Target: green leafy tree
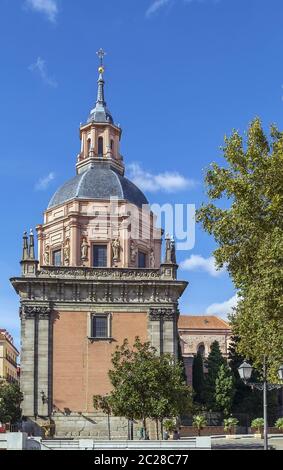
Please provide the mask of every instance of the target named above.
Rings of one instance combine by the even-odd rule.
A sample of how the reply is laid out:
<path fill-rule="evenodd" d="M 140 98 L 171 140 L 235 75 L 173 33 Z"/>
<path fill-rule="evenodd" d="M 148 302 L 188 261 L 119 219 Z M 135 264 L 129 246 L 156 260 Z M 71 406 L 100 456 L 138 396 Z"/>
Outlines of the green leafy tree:
<path fill-rule="evenodd" d="M 275 426 L 277 429 L 282 431 L 283 429 L 283 418 L 278 418 L 276 422 L 275 421 Z"/>
<path fill-rule="evenodd" d="M 191 403 L 191 391 L 184 381 L 182 374 L 182 365 L 178 361 L 174 361 L 171 355 L 166 355 L 158 356 L 156 349 L 151 346 L 149 342 L 143 344 L 137 336 L 132 348 L 126 339 L 122 346 L 118 346 L 112 357 L 112 362 L 113 368 L 109 373 L 110 380 L 113 387 L 110 400 L 113 414 L 117 416 L 124 416 L 131 420 L 142 420 L 144 431 L 146 436 L 147 422 L 148 418 L 154 419 L 156 422 L 165 420 L 163 418 L 171 418 L 189 410 Z"/>
<path fill-rule="evenodd" d="M 228 365 L 225 363 L 220 366 L 217 376 L 215 384 L 215 402 L 218 407 L 223 413 L 226 418 L 231 412 L 233 399 L 233 397 L 235 392 L 232 373 Z"/>
<path fill-rule="evenodd" d="M 211 346 L 210 352 L 206 361 L 207 373 L 205 377 L 205 391 L 204 389 L 205 402 L 208 409 L 214 411 L 218 411 L 218 405 L 216 402 L 215 397 L 216 381 L 221 366 L 225 363 L 225 359 L 223 357 L 218 342 L 214 341 Z"/>
<path fill-rule="evenodd" d="M 194 394 L 194 402 L 196 402 L 202 404 L 204 403 L 204 370 L 202 354 L 198 352 L 193 361 L 192 376 L 192 383 Z"/>
<path fill-rule="evenodd" d="M 192 422 L 193 427 L 197 428 L 198 432 L 198 436 L 202 435 L 201 434 L 201 430 L 205 427 L 207 426 L 207 421 L 204 415 L 196 415 L 194 416 L 193 417 L 193 424 Z"/>
<path fill-rule="evenodd" d="M 264 426 L 264 419 L 262 418 L 257 418 L 253 420 L 251 424 L 251 427 L 256 429 L 259 434 L 262 433 Z"/>
<path fill-rule="evenodd" d="M 107 396 L 95 395 L 93 397 L 93 405 L 95 410 L 100 410 L 107 415 L 108 433 L 108 439 L 111 440 L 111 425 L 110 418 L 112 413 L 111 400 L 111 396 Z"/>
<path fill-rule="evenodd" d="M 218 267 L 226 266 L 239 293 L 239 301 L 236 311 L 231 318 L 233 331 L 239 338 L 238 350 L 240 354 L 252 360 L 255 367 L 261 370 L 264 353 L 268 355 L 270 378 L 275 379 L 276 372 L 280 363 L 283 346 L 283 324 L 282 320 L 283 304 L 282 264 L 283 252 L 283 134 L 272 125 L 269 141 L 264 132 L 260 120 L 256 118 L 250 125 L 245 139 L 236 131 L 226 138 L 223 150 L 226 166 L 212 164 L 206 175 L 207 190 L 210 201 L 198 211 L 197 219 L 202 223 L 205 230 L 214 236 L 218 246 L 214 253 Z M 218 200 L 222 200 L 218 206 L 214 203 Z"/>
<path fill-rule="evenodd" d="M 229 431 L 229 434 L 232 434 L 232 431 L 235 430 L 235 429 L 239 422 L 238 419 L 231 416 L 231 417 L 224 419 L 224 431 Z"/>
<path fill-rule="evenodd" d="M 21 408 L 20 408 L 23 397 L 22 393 L 21 393 L 19 385 L 15 383 L 10 384 L 3 381 L 0 385 L 0 422 L 4 423 L 10 423 L 12 424 L 17 422 L 21 417 Z"/>

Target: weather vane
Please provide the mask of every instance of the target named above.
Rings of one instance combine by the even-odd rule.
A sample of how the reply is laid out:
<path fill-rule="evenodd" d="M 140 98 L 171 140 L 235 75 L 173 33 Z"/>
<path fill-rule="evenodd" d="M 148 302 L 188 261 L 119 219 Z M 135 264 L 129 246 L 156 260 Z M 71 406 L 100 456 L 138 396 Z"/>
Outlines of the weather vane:
<path fill-rule="evenodd" d="M 104 67 L 103 60 L 106 54 L 106 53 L 101 47 L 98 52 L 97 50 L 97 55 L 100 60 L 100 65 L 99 69 L 100 73 L 103 73 L 104 71 Z"/>

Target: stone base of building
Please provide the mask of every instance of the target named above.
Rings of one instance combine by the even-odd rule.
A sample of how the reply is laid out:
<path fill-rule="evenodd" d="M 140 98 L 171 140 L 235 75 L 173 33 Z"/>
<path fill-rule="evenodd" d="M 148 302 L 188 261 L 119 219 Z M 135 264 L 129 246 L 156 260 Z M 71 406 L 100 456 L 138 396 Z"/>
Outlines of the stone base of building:
<path fill-rule="evenodd" d="M 125 440 L 130 439 L 131 433 L 134 439 L 138 439 L 140 429 L 143 423 L 136 421 L 132 424 L 125 418 L 111 416 L 108 423 L 108 417 L 100 413 L 71 413 L 67 415 L 59 413 L 54 413 L 50 419 L 48 418 L 28 418 L 23 424 L 23 431 L 32 436 L 38 436 L 47 438 L 51 437 L 58 438 L 92 438 L 98 440 L 107 440 L 109 437 L 109 422 L 111 439 L 116 440 Z M 150 437 L 153 439 L 156 437 L 155 423 L 148 421 L 147 425 Z"/>

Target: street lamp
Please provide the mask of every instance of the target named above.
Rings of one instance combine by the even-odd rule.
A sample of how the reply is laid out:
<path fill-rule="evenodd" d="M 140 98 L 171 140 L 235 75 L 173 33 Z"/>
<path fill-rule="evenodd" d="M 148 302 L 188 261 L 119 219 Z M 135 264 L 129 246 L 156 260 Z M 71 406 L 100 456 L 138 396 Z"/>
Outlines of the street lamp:
<path fill-rule="evenodd" d="M 251 365 L 246 361 L 241 364 L 238 369 L 239 375 L 240 377 L 246 385 L 263 391 L 263 404 L 264 426 L 264 450 L 268 450 L 268 429 L 267 406 L 267 391 L 269 391 L 283 387 L 283 384 L 273 384 L 267 382 L 267 366 L 266 355 L 263 358 L 263 382 L 259 383 L 249 382 L 252 374 L 253 369 Z M 278 370 L 278 376 L 280 380 L 283 380 L 283 363 Z"/>

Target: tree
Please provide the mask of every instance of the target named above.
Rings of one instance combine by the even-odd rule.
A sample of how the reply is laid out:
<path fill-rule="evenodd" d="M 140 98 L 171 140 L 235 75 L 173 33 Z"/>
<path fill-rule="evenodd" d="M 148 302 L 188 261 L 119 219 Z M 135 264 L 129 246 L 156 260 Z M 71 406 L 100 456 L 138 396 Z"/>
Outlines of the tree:
<path fill-rule="evenodd" d="M 100 410 L 104 413 L 107 414 L 108 432 L 108 439 L 111 440 L 111 428 L 110 417 L 112 412 L 111 403 L 111 396 L 107 396 L 95 395 L 93 397 L 93 405 L 95 410 Z"/>
<path fill-rule="evenodd" d="M 147 422 L 148 418 L 154 419 L 156 422 L 161 421 L 165 418 L 170 418 L 178 416 L 182 411 L 187 411 L 191 403 L 191 392 L 183 380 L 182 373 L 182 366 L 179 362 L 174 360 L 171 355 L 164 354 L 158 357 L 156 349 L 151 346 L 149 342 L 143 344 L 137 336 L 132 348 L 126 339 L 122 346 L 118 346 L 112 357 L 112 361 L 113 369 L 109 371 L 109 375 L 113 388 L 110 399 L 113 414 L 117 416 L 124 416 L 131 420 L 142 420 L 144 429 L 146 436 Z"/>
<path fill-rule="evenodd" d="M 192 377 L 192 384 L 195 395 L 194 396 L 194 402 L 196 402 L 202 404 L 204 403 L 204 378 L 203 361 L 202 354 L 198 351 L 197 355 L 195 356 L 193 360 Z"/>
<path fill-rule="evenodd" d="M 13 424 L 17 422 L 21 417 L 21 410 L 20 406 L 23 399 L 23 396 L 21 392 L 18 384 L 16 383 L 9 384 L 9 383 L 4 382 L 0 384 L 0 422 L 4 423 L 9 423 Z"/>
<path fill-rule="evenodd" d="M 237 418 L 233 418 L 231 415 L 231 417 L 224 419 L 224 431 L 229 431 L 229 434 L 232 434 L 232 430 L 234 430 L 236 426 L 237 426 L 239 422 Z"/>
<path fill-rule="evenodd" d="M 231 317 L 233 332 L 239 337 L 238 352 L 253 361 L 254 366 L 261 370 L 263 354 L 268 354 L 268 362 L 271 379 L 275 379 L 276 371 L 280 363 L 283 344 L 283 324 L 282 320 L 283 294 L 282 271 L 283 245 L 283 134 L 272 125 L 269 142 L 265 135 L 259 119 L 255 119 L 248 128 L 246 141 L 235 130 L 230 137 L 226 137 L 223 152 L 226 164 L 223 168 L 214 162 L 206 175 L 207 190 L 210 201 L 198 211 L 197 218 L 208 233 L 213 235 L 218 245 L 214 253 L 219 268 L 225 265 L 239 293 L 239 302 L 235 312 Z M 213 202 L 221 199 L 225 202 L 219 207 Z"/>
<path fill-rule="evenodd" d="M 262 418 L 257 418 L 253 420 L 251 424 L 251 427 L 256 429 L 259 435 L 260 434 L 261 434 L 264 427 L 264 419 Z"/>
<path fill-rule="evenodd" d="M 228 365 L 225 363 L 220 366 L 217 376 L 215 384 L 215 402 L 218 407 L 223 413 L 226 418 L 231 412 L 233 399 L 233 397 L 235 392 L 232 373 Z"/>
<path fill-rule="evenodd" d="M 197 428 L 198 432 L 198 436 L 202 435 L 201 434 L 201 430 L 205 427 L 207 426 L 207 422 L 205 416 L 203 415 L 197 415 L 193 416 L 193 423 L 192 423 L 195 428 Z"/>
<path fill-rule="evenodd" d="M 216 381 L 220 367 L 224 364 L 225 361 L 222 355 L 218 342 L 214 341 L 211 346 L 210 352 L 206 361 L 207 373 L 205 379 L 205 391 L 204 389 L 205 402 L 209 410 L 218 411 L 218 406 L 215 400 L 215 395 Z"/>
<path fill-rule="evenodd" d="M 278 418 L 276 422 L 275 421 L 275 426 L 278 430 L 283 431 L 283 418 Z"/>

